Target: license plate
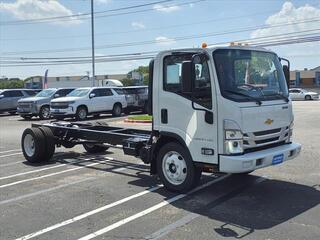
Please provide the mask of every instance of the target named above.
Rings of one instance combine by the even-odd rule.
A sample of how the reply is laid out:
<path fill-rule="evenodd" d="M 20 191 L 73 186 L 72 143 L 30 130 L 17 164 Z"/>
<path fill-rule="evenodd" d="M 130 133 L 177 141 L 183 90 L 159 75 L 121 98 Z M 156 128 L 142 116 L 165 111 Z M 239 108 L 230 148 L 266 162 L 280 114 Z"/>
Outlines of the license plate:
<path fill-rule="evenodd" d="M 284 158 L 284 154 L 278 154 L 280 155 L 276 155 L 273 157 L 272 164 L 274 165 L 282 163 Z"/>
<path fill-rule="evenodd" d="M 55 109 L 52 111 L 56 112 L 59 112 L 59 109 Z"/>

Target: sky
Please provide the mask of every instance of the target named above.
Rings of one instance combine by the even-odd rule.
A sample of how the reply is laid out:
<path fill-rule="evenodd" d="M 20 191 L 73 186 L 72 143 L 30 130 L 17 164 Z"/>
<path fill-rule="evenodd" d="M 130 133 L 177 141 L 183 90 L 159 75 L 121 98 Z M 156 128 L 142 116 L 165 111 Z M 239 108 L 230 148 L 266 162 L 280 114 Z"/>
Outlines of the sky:
<path fill-rule="evenodd" d="M 229 42 L 245 39 L 258 38 L 290 33 L 299 32 L 309 34 L 312 29 L 320 30 L 320 0 L 294 0 L 290 1 L 270 0 L 175 0 L 153 4 L 162 0 L 94 0 L 94 7 L 96 12 L 110 11 L 96 14 L 95 23 L 95 36 L 96 56 L 154 51 L 187 47 L 199 47 L 203 41 L 210 44 Z M 50 57 L 82 57 L 91 55 L 91 25 L 90 18 L 71 17 L 67 19 L 57 18 L 53 21 L 42 23 L 27 22 L 31 19 L 54 17 L 90 13 L 90 0 L 0 0 L 0 60 L 4 59 Z M 291 69 L 315 68 L 320 65 L 320 42 L 318 42 L 266 47 L 276 52 L 279 56 L 291 59 Z M 91 72 L 91 63 L 70 65 L 7 67 L 0 63 L 0 76 L 26 78 L 30 76 L 43 75 L 47 68 L 50 76 L 86 75 L 87 70 Z M 149 60 L 132 60 L 128 61 L 101 63 L 96 63 L 96 75 L 123 74 L 141 65 L 147 65 Z M 150 4 L 147 6 L 130 9 L 114 10 L 141 4 Z M 119 44 L 141 42 L 130 46 L 119 46 Z M 191 35 L 197 37 L 184 39 L 179 38 Z M 287 25 L 285 24 L 298 22 L 303 23 Z M 210 36 L 202 36 L 209 33 Z"/>

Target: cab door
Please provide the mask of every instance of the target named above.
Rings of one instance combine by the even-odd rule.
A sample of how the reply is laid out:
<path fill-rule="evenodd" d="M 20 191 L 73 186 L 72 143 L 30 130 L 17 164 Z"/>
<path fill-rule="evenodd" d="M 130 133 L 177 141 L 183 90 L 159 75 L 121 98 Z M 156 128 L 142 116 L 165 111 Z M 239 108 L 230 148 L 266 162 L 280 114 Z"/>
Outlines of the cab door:
<path fill-rule="evenodd" d="M 210 61 L 206 59 L 202 60 L 196 64 L 191 63 L 192 56 L 196 53 L 180 53 L 171 55 L 164 56 L 162 60 L 163 71 L 158 73 L 159 80 L 159 96 L 154 98 L 154 111 L 156 111 L 154 123 L 154 128 L 158 128 L 160 132 L 173 134 L 183 140 L 188 148 L 194 161 L 198 162 L 216 164 L 218 163 L 217 125 L 216 106 L 215 89 L 214 91 L 212 70 Z M 191 64 L 195 71 L 195 76 L 191 76 L 189 71 Z M 192 90 L 191 93 L 186 85 L 192 83 Z"/>
<path fill-rule="evenodd" d="M 16 109 L 18 104 L 18 100 L 24 97 L 23 93 L 19 90 L 13 90 L 9 92 L 10 96 L 9 109 Z"/>
<path fill-rule="evenodd" d="M 10 99 L 11 101 L 9 91 L 5 91 L 0 94 L 1 95 L 3 96 L 0 99 L 0 111 L 7 110 L 11 109 L 10 108 Z"/>

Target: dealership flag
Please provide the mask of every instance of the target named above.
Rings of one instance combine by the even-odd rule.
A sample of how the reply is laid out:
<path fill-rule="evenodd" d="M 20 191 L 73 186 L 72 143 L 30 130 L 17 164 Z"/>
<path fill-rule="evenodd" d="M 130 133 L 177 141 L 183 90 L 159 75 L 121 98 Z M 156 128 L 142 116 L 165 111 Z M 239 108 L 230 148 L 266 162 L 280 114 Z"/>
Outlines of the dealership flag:
<path fill-rule="evenodd" d="M 48 78 L 47 80 L 48 72 L 48 68 L 45 72 L 44 80 L 43 87 L 44 89 L 48 88 Z"/>

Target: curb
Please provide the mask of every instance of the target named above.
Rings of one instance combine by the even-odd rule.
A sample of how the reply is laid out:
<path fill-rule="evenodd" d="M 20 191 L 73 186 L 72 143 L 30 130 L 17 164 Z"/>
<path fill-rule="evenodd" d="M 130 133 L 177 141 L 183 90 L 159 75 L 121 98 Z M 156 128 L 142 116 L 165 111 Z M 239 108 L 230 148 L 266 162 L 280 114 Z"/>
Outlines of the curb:
<path fill-rule="evenodd" d="M 135 120 L 125 119 L 124 122 L 129 123 L 152 123 L 152 120 Z"/>

